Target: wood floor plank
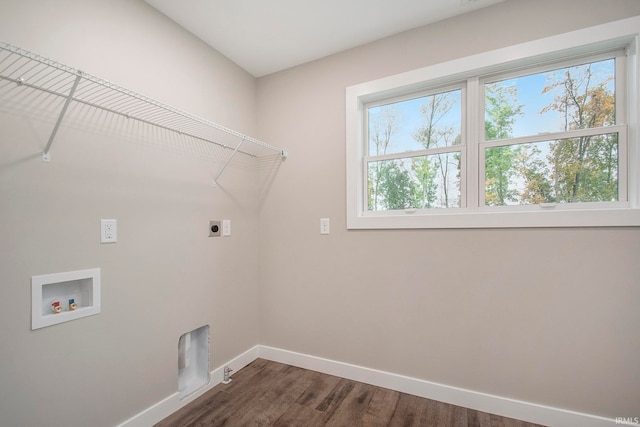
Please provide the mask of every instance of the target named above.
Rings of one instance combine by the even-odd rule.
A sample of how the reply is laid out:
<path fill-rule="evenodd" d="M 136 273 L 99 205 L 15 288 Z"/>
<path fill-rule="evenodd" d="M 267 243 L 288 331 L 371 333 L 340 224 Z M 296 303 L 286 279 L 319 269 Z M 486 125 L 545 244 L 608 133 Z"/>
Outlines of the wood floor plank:
<path fill-rule="evenodd" d="M 433 403 L 430 408 L 430 412 L 427 417 L 427 422 L 433 425 L 438 425 L 449 426 L 453 425 L 453 407 L 455 406 L 445 403 L 436 401 L 432 401 Z"/>
<path fill-rule="evenodd" d="M 352 390 L 355 384 L 351 381 L 346 379 L 341 379 L 325 398 L 316 408 L 317 410 L 325 413 L 325 419 L 329 419 L 338 406 Z"/>
<path fill-rule="evenodd" d="M 253 376 L 252 387 L 237 388 L 229 393 L 234 397 L 232 398 L 226 407 L 221 407 L 211 413 L 211 418 L 204 420 L 208 423 L 207 425 L 213 427 L 218 426 L 241 425 L 235 423 L 241 414 L 250 413 L 255 417 L 256 413 L 253 408 L 259 401 L 262 396 L 275 387 L 283 378 L 283 372 L 278 369 L 274 370 L 268 367 L 266 367 Z"/>
<path fill-rule="evenodd" d="M 219 390 L 214 393 L 208 393 L 204 395 L 192 402 L 187 406 L 176 412 L 155 425 L 155 427 L 171 427 L 181 425 L 194 425 L 200 419 L 209 415 L 214 408 L 219 407 L 224 407 L 227 403 L 226 399 L 230 397 L 227 393 L 221 390 Z"/>
<path fill-rule="evenodd" d="M 291 369 L 283 372 L 285 376 L 282 381 L 278 382 L 253 404 L 245 409 L 244 413 L 237 417 L 234 422 L 240 425 L 255 425 L 268 426 L 272 425 L 293 405 L 295 401 L 304 391 L 308 386 L 311 379 L 311 371 L 293 367 Z"/>
<path fill-rule="evenodd" d="M 417 427 L 426 425 L 426 404 L 425 400 L 415 396 L 404 393 L 401 393 L 395 411 L 390 420 L 388 425 L 392 427 Z"/>
<path fill-rule="evenodd" d="M 259 361 L 254 368 L 244 372 L 248 367 L 242 370 L 243 375 L 239 375 L 229 385 L 221 384 L 177 412 L 173 418 L 164 420 L 155 427 L 161 427 L 179 425 L 198 425 L 198 423 L 209 423 L 206 425 L 223 425 L 239 411 L 246 407 L 248 402 L 263 394 L 271 386 L 273 381 L 281 378 L 280 365 L 261 364 Z M 194 417 L 189 413 L 192 405 L 198 408 L 198 416 Z M 178 424 L 174 424 L 182 414 L 186 418 Z M 213 396 L 209 395 L 217 388 L 218 393 Z"/>
<path fill-rule="evenodd" d="M 257 359 L 232 377 L 233 381 L 229 384 L 219 384 L 175 413 L 158 423 L 155 427 L 238 427 L 243 426 L 278 427 L 293 426 L 316 427 L 379 427 L 386 426 L 399 427 L 544 427 L 419 397 L 350 380 L 261 359 Z"/>
<path fill-rule="evenodd" d="M 331 417 L 327 419 L 326 425 L 332 427 L 354 426 L 352 427 L 365 426 L 364 419 L 377 387 L 362 383 L 355 383 L 355 385 L 334 412 Z"/>
<path fill-rule="evenodd" d="M 273 427 L 287 427 L 303 425 L 306 427 L 321 427 L 325 426 L 324 413 L 316 410 L 316 408 L 298 404 L 294 402 L 285 413 L 284 413 L 274 422 Z"/>
<path fill-rule="evenodd" d="M 490 414 L 483 412 L 473 410 L 469 410 L 467 414 L 468 414 L 468 427 L 491 427 L 491 423 Z"/>
<path fill-rule="evenodd" d="M 491 427 L 506 427 L 505 424 L 505 419 L 501 417 L 491 414 L 490 417 L 491 423 Z"/>
<path fill-rule="evenodd" d="M 394 413 L 400 396 L 400 392 L 383 388 L 376 387 L 376 390 L 370 402 L 367 412 L 363 417 L 363 424 L 367 426 L 386 426 Z"/>
<path fill-rule="evenodd" d="M 465 408 L 453 405 L 452 405 L 452 420 L 451 427 L 468 427 L 468 410 Z"/>
<path fill-rule="evenodd" d="M 322 402 L 331 391 L 342 379 L 338 377 L 314 372 L 315 374 L 312 382 L 302 395 L 296 400 L 298 404 L 315 408 Z"/>

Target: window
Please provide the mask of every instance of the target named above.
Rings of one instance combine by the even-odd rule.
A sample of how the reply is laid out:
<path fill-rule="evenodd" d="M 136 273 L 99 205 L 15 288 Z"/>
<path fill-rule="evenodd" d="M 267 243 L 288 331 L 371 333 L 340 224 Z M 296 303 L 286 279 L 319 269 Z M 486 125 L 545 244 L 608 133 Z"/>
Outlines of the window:
<path fill-rule="evenodd" d="M 495 227 L 640 225 L 640 210 L 638 206 L 638 76 L 637 31 L 639 17 L 454 61 L 347 88 L 347 228 Z"/>
<path fill-rule="evenodd" d="M 375 212 L 395 210 L 461 207 L 461 203 L 462 119 L 462 88 L 454 88 L 379 105 L 375 103 L 367 107 L 367 128 L 368 154 L 365 158 L 367 181 L 367 211 Z"/>
<path fill-rule="evenodd" d="M 480 154 L 484 191 L 480 193 L 481 206 L 541 205 L 547 208 L 555 208 L 557 204 L 599 203 L 603 207 L 619 206 L 613 202 L 627 201 L 626 187 L 619 182 L 626 182 L 626 165 L 624 153 L 627 142 L 626 127 L 617 123 L 626 123 L 624 115 L 624 79 L 625 59 L 624 50 L 582 59 L 576 63 L 529 74 L 518 73 L 515 77 L 496 77 L 482 80 L 484 111 L 484 133 L 480 148 Z"/>

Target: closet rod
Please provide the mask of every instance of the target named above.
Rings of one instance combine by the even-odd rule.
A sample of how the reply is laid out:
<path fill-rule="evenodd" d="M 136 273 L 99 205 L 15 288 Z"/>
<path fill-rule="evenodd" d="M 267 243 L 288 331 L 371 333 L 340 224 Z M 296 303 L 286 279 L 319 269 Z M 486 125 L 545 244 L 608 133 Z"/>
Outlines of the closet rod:
<path fill-rule="evenodd" d="M 70 103 L 75 102 L 115 114 L 163 129 L 213 144 L 229 150 L 233 150 L 232 156 L 238 152 L 253 157 L 262 157 L 254 152 L 257 146 L 261 152 L 277 153 L 285 160 L 287 151 L 171 106 L 155 100 L 95 76 L 91 75 L 23 49 L 0 41 L 0 53 L 5 52 L 0 58 L 0 79 L 64 98 L 65 102 L 45 149 L 44 156 L 48 156 L 54 138 Z M 217 132 L 219 136 L 223 134 L 240 139 L 240 143 L 236 147 L 225 144 L 210 135 Z M 252 144 L 249 148 L 239 149 L 242 144 Z"/>

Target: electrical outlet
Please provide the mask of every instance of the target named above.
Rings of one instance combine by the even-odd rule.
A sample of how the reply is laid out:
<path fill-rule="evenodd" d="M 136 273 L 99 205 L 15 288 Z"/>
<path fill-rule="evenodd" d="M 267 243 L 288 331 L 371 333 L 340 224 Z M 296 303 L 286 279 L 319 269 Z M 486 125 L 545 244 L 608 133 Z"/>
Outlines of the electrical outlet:
<path fill-rule="evenodd" d="M 117 219 L 101 219 L 101 243 L 113 243 L 117 242 Z"/>
<path fill-rule="evenodd" d="M 210 220 L 209 223 L 209 237 L 217 237 L 221 236 L 222 227 L 221 222 L 222 221 L 216 220 Z"/>

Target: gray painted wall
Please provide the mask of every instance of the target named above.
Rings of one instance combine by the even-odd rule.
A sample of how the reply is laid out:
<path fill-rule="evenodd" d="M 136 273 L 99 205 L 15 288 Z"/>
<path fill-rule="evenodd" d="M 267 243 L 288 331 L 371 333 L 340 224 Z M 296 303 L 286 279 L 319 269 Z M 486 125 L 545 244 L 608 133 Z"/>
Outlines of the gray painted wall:
<path fill-rule="evenodd" d="M 640 2 L 585 0 L 537 1 L 511 0 L 259 79 L 258 88 L 258 130 L 262 137 L 290 148 L 290 159 L 278 175 L 260 215 L 261 237 L 260 340 L 262 344 L 500 396 L 581 412 L 614 417 L 638 413 L 640 368 L 638 364 L 640 312 L 640 268 L 637 259 L 640 248 L 640 231 L 636 228 L 572 229 L 423 230 L 346 231 L 345 222 L 345 90 L 347 86 L 518 43 L 640 14 Z M 319 218 L 331 218 L 331 236 L 319 235 Z"/>
<path fill-rule="evenodd" d="M 53 144 L 50 163 L 43 163 L 39 156 L 53 125 L 30 118 L 3 102 L 0 120 L 0 298 L 4 301 L 0 316 L 0 424 L 8 426 L 60 425 L 71 426 L 113 426 L 178 391 L 177 339 L 183 333 L 207 324 L 211 327 L 211 366 L 212 370 L 258 343 L 258 310 L 256 173 L 240 158 L 222 175 L 218 189 L 211 185 L 216 168 L 213 151 L 204 144 L 190 144 L 182 138 L 148 130 L 127 135 L 108 116 L 71 111 Z M 255 131 L 255 79 L 140 0 L 26 1 L 0 1 L 0 40 L 28 49 L 250 135 Z M 34 331 L 30 330 L 30 276 L 95 267 L 102 268 L 102 312 L 98 315 Z M 119 242 L 111 245 L 99 245 L 100 218 L 117 218 Z M 232 237 L 216 239 L 207 238 L 208 219 L 232 219 Z"/>

